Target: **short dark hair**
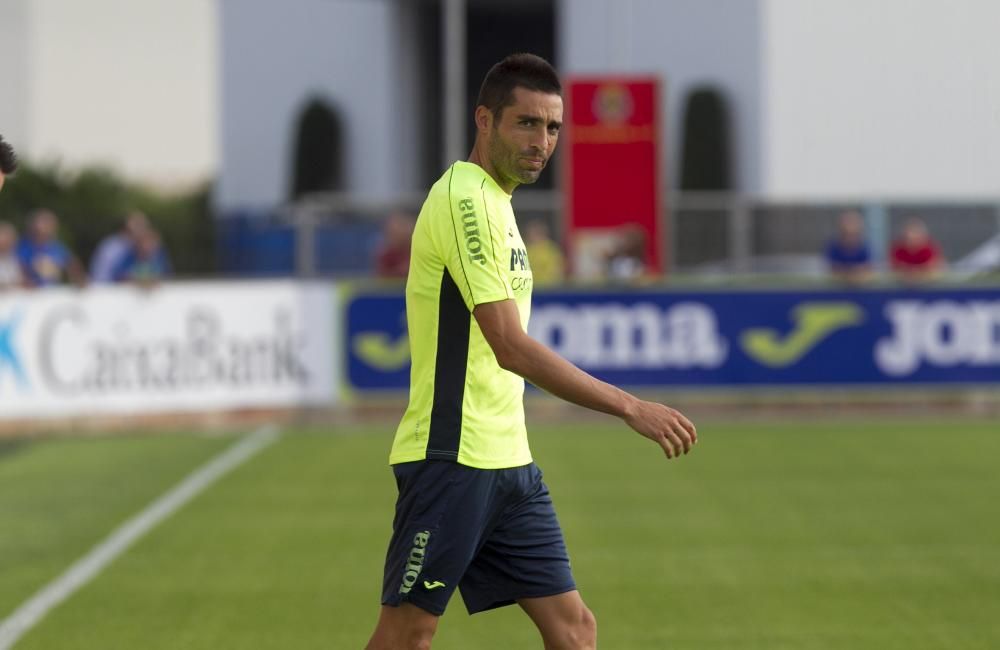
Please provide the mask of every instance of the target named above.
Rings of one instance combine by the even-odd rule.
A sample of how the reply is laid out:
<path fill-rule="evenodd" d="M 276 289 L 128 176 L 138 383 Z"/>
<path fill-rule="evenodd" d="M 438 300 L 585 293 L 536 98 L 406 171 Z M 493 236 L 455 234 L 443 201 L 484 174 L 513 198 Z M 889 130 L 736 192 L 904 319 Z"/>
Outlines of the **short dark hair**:
<path fill-rule="evenodd" d="M 4 141 L 2 136 L 0 136 L 0 171 L 4 174 L 12 174 L 17 168 L 17 157 L 13 149 L 10 144 Z"/>
<path fill-rule="evenodd" d="M 485 106 L 492 112 L 495 118 L 499 118 L 503 108 L 514 103 L 513 92 L 516 87 L 522 87 L 533 91 L 561 95 L 562 88 L 557 73 L 548 61 L 541 57 L 530 53 L 515 53 L 508 56 L 493 66 L 487 74 L 481 86 L 477 100 L 477 106 Z"/>

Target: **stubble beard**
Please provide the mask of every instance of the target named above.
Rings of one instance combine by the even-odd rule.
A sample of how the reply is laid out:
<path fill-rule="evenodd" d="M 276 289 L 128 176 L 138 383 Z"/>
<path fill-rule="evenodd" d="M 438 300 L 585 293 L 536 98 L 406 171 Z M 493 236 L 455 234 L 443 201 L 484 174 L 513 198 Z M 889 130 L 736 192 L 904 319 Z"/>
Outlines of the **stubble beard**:
<path fill-rule="evenodd" d="M 537 181 L 542 170 L 534 171 L 520 168 L 518 161 L 521 153 L 512 149 L 505 144 L 500 137 L 498 130 L 494 128 L 490 141 L 490 151 L 494 167 L 501 176 L 507 180 L 516 184 L 532 184 Z"/>

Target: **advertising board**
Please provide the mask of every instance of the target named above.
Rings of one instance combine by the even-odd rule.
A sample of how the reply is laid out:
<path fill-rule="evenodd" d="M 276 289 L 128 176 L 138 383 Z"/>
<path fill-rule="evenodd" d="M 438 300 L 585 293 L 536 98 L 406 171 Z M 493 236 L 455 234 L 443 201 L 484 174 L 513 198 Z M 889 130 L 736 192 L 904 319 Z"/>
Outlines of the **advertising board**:
<path fill-rule="evenodd" d="M 638 387 L 871 385 L 1000 384 L 1000 289 L 926 289 L 916 290 L 824 291 L 727 291 L 723 292 L 625 291 L 535 292 L 529 333 L 583 369 L 611 383 Z M 359 294 L 348 300 L 345 336 L 348 384 L 359 391 L 406 389 L 408 377 L 404 298 L 401 294 Z"/>
<path fill-rule="evenodd" d="M 330 284 L 276 281 L 236 283 L 178 283 L 147 290 L 128 287 L 96 287 L 80 291 L 62 289 L 0 294 L 0 418 L 9 418 L 261 408 L 332 404 L 336 397 L 337 346 L 334 292 Z"/>

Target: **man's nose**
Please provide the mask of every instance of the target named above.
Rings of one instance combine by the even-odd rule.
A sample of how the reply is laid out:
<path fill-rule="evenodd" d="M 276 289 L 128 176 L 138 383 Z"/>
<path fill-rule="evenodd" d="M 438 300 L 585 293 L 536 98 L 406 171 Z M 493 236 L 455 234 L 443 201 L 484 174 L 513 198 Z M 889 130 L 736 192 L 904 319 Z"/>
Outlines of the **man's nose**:
<path fill-rule="evenodd" d="M 549 145 L 549 136 L 547 131 L 543 131 L 534 137 L 531 143 L 531 147 L 539 152 L 545 153 L 544 152 L 548 151 Z"/>

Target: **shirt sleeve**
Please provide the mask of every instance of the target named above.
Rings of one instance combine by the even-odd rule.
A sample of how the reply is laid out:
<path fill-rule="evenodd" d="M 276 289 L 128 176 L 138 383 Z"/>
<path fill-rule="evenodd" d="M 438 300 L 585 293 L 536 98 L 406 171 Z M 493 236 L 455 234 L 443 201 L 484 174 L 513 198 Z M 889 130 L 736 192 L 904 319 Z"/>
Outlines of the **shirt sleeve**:
<path fill-rule="evenodd" d="M 835 266 L 838 264 L 836 242 L 831 241 L 826 244 L 824 251 L 824 258 L 828 265 Z"/>
<path fill-rule="evenodd" d="M 483 190 L 481 186 L 472 188 L 453 187 L 448 192 L 448 212 L 441 221 L 446 226 L 440 234 L 439 241 L 440 250 L 447 270 L 462 294 L 463 300 L 470 311 L 479 304 L 514 298 L 508 274 L 504 272 L 505 264 L 510 262 L 501 215 L 491 213 Z"/>
<path fill-rule="evenodd" d="M 110 282 L 123 282 L 129 280 L 136 260 L 134 253 L 130 251 L 119 259 L 110 269 L 109 278 Z"/>
<path fill-rule="evenodd" d="M 30 266 L 33 251 L 31 249 L 30 245 L 26 240 L 22 239 L 17 245 L 16 254 L 22 265 L 26 266 Z"/>
<path fill-rule="evenodd" d="M 66 269 L 72 256 L 68 248 L 61 241 L 52 241 L 44 248 L 44 253 L 52 259 L 62 270 Z"/>

